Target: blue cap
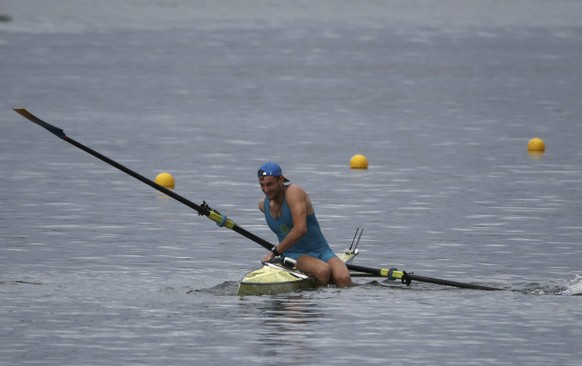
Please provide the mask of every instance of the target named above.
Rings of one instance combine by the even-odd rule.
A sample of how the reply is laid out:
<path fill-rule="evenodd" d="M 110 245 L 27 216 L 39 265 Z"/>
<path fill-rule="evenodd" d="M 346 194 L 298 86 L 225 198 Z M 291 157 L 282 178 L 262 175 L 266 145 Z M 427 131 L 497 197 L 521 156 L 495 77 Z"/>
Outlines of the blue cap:
<path fill-rule="evenodd" d="M 264 164 L 260 167 L 258 171 L 258 175 L 259 177 L 264 176 L 270 176 L 279 177 L 283 176 L 282 170 L 281 168 L 277 163 L 269 161 Z M 285 177 L 285 182 L 289 182 L 290 181 L 286 178 Z"/>

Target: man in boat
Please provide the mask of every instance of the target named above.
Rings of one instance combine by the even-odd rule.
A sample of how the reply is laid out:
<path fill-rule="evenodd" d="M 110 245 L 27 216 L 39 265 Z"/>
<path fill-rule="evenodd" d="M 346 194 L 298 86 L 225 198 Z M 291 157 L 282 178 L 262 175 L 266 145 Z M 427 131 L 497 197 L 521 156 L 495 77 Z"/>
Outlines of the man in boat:
<path fill-rule="evenodd" d="M 352 284 L 349 272 L 344 262 L 334 254 L 322 233 L 310 199 L 306 192 L 296 184 L 284 184 L 290 181 L 283 176 L 281 167 L 277 163 L 267 162 L 261 166 L 257 173 L 261 189 L 265 196 L 259 203 L 259 208 L 265 215 L 266 222 L 272 231 L 277 235 L 279 244 L 273 252 L 269 252 L 262 261 L 269 261 L 279 255 L 295 259 L 297 269 L 309 276 L 315 277 L 320 285 L 335 284 L 339 287 L 346 287 Z"/>

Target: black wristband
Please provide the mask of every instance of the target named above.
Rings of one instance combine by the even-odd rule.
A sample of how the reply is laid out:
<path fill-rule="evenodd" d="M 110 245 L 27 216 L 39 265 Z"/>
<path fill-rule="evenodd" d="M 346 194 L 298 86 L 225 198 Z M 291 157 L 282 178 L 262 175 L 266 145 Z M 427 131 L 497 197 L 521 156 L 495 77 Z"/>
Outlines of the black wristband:
<path fill-rule="evenodd" d="M 271 250 L 271 251 L 275 256 L 279 256 L 282 254 L 280 253 L 279 253 L 276 246 L 273 246 Z"/>

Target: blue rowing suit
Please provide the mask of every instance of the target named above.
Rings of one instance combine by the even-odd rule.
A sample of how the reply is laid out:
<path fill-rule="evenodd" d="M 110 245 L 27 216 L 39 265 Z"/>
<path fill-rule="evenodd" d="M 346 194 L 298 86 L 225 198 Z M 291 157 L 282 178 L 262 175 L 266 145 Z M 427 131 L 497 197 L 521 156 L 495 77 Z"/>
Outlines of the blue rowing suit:
<path fill-rule="evenodd" d="M 302 255 L 308 255 L 319 259 L 325 262 L 336 256 L 331 249 L 322 233 L 317 219 L 314 213 L 306 216 L 307 226 L 307 233 L 302 237 L 290 248 L 284 251 L 284 257 L 290 257 L 296 260 Z M 290 208 L 289 208 L 285 199 L 281 209 L 281 215 L 277 218 L 272 217 L 270 213 L 269 197 L 265 197 L 264 206 L 265 219 L 270 228 L 278 237 L 279 243 L 283 241 L 286 236 L 293 227 L 293 222 Z"/>

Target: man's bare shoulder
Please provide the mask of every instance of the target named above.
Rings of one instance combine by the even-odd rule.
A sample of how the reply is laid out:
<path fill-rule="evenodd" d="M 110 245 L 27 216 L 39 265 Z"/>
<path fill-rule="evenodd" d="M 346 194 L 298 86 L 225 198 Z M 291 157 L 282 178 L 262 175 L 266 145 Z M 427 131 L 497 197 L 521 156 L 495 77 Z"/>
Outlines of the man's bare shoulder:
<path fill-rule="evenodd" d="M 306 204 L 309 202 L 309 198 L 307 193 L 306 192 L 303 188 L 295 184 L 291 184 L 287 187 L 286 192 L 286 199 L 288 203 L 289 204 L 293 204 L 297 203 Z"/>
<path fill-rule="evenodd" d="M 296 196 L 306 195 L 306 191 L 303 188 L 296 184 L 292 183 L 287 186 L 286 193 L 287 196 L 292 195 L 298 195 Z"/>

